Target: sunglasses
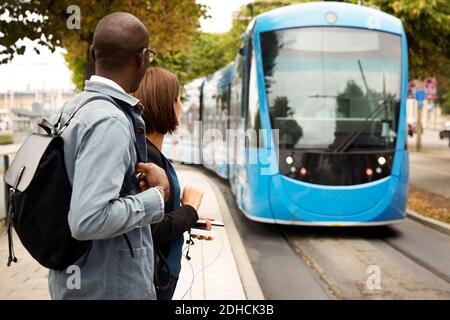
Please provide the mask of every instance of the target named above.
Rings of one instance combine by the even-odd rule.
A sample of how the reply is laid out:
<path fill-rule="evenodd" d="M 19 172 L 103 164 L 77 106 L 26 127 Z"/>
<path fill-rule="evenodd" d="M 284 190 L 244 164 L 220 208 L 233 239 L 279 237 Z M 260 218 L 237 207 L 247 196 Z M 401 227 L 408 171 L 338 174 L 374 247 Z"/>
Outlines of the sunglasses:
<path fill-rule="evenodd" d="M 153 63 L 156 59 L 157 53 L 151 49 L 149 48 L 143 48 L 138 50 L 137 49 L 136 55 L 138 55 L 143 51 L 145 52 L 143 53 L 148 53 L 148 57 L 149 63 Z"/>

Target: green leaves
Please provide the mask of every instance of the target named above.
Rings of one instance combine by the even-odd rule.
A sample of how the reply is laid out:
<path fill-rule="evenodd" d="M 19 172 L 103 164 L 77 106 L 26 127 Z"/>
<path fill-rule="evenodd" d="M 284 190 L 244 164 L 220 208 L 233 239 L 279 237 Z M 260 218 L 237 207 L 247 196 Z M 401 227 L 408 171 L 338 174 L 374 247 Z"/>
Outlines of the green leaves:
<path fill-rule="evenodd" d="M 440 85 L 448 89 L 450 86 L 450 51 L 449 43 L 450 35 L 450 6 L 447 0 L 434 0 L 430 1 L 420 0 L 399 0 L 395 1 L 385 0 L 372 0 L 369 2 L 378 6 L 381 10 L 396 16 L 402 20 L 407 36 L 409 44 L 410 78 L 424 78 L 428 76 L 437 76 Z"/>
<path fill-rule="evenodd" d="M 410 79 L 418 78 L 423 79 L 429 76 L 433 76 L 437 78 L 439 83 L 441 104 L 444 110 L 450 111 L 450 98 L 447 93 L 450 88 L 450 5 L 448 0 L 399 0 L 395 1 L 387 0 L 372 0 L 368 3 L 376 5 L 383 11 L 392 14 L 402 20 L 408 39 L 409 53 L 409 75 Z"/>
<path fill-rule="evenodd" d="M 189 49 L 192 38 L 196 35 L 199 24 L 199 18 L 205 16 L 205 7 L 196 3 L 195 0 L 76 0 L 35 0 L 27 2 L 11 1 L 0 4 L 0 14 L 3 18 L 0 22 L 0 53 L 1 63 L 9 62 L 15 55 L 24 54 L 24 48 L 16 46 L 17 41 L 26 37 L 53 50 L 59 45 L 67 49 L 68 53 L 65 57 L 73 73 L 73 80 L 78 88 L 82 88 L 84 83 L 83 79 L 89 76 L 92 71 L 92 63 L 88 63 L 88 51 L 97 22 L 104 16 L 112 12 L 123 11 L 132 13 L 147 25 L 151 34 L 150 39 L 151 46 L 158 52 L 164 56 L 170 56 L 171 53 Z M 67 27 L 66 22 L 70 15 L 66 11 L 70 5 L 79 5 L 81 12 L 81 28 L 71 30 Z"/>

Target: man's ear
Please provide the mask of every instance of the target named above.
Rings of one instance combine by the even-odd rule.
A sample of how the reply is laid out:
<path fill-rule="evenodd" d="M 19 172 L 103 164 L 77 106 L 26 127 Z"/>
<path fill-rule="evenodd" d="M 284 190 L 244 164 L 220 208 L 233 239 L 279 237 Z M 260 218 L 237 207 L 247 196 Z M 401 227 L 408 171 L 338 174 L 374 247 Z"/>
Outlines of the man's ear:
<path fill-rule="evenodd" d="M 93 62 L 95 62 L 96 61 L 95 56 L 95 51 L 93 45 L 91 45 L 89 49 L 89 55 Z"/>
<path fill-rule="evenodd" d="M 140 67 L 144 66 L 147 62 L 147 60 L 145 50 L 140 50 L 139 55 L 138 53 L 137 58 L 138 66 Z"/>

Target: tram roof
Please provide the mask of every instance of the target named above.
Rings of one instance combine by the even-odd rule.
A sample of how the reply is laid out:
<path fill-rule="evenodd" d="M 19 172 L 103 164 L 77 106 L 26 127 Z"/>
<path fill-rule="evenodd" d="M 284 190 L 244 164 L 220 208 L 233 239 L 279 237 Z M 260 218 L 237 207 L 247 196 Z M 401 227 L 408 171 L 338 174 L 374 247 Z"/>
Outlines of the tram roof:
<path fill-rule="evenodd" d="M 234 62 L 232 62 L 220 69 L 214 73 L 209 75 L 206 80 L 207 83 L 210 84 L 217 86 L 217 90 L 220 91 L 226 90 L 227 87 L 229 83 L 231 83 L 233 77 L 234 71 Z"/>
<path fill-rule="evenodd" d="M 401 21 L 397 18 L 374 8 L 353 4 L 336 2 L 309 2 L 311 3 L 294 4 L 269 11 L 261 14 L 256 17 L 255 29 L 252 31 L 260 32 L 301 27 L 322 26 L 351 27 L 378 30 L 398 34 L 404 33 Z M 326 17 L 328 13 L 334 13 L 338 19 L 333 23 L 328 23 Z"/>

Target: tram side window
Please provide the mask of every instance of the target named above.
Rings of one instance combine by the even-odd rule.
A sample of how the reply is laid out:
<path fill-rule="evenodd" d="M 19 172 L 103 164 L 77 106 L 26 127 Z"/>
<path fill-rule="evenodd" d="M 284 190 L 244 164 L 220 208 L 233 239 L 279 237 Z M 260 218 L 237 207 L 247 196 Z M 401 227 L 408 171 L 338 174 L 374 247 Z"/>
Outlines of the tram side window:
<path fill-rule="evenodd" d="M 248 110 L 246 118 L 246 130 L 250 129 L 254 132 L 250 135 L 249 144 L 250 147 L 258 147 L 258 143 L 259 129 L 261 128 L 260 119 L 260 113 L 257 82 L 256 65 L 254 56 L 252 54 L 250 69 L 248 92 Z"/>
<path fill-rule="evenodd" d="M 225 134 L 227 125 L 228 113 L 228 99 L 229 91 L 227 87 L 226 90 L 223 91 L 220 98 L 221 100 L 221 106 L 220 104 L 221 110 L 220 109 L 221 112 L 221 129 L 223 130 L 223 134 Z"/>
<path fill-rule="evenodd" d="M 232 82 L 230 98 L 230 109 L 233 116 L 234 121 L 238 121 L 240 116 L 243 116 L 242 106 L 243 88 L 244 71 L 245 61 L 243 55 L 239 54 L 235 60 L 236 69 L 235 70 L 235 76 Z"/>
<path fill-rule="evenodd" d="M 246 119 L 248 111 L 248 87 L 249 81 L 250 65 L 252 53 L 252 49 L 251 40 L 246 40 L 248 45 L 243 47 L 243 51 L 244 53 L 241 60 L 242 66 L 242 91 L 241 112 L 241 118 Z"/>

